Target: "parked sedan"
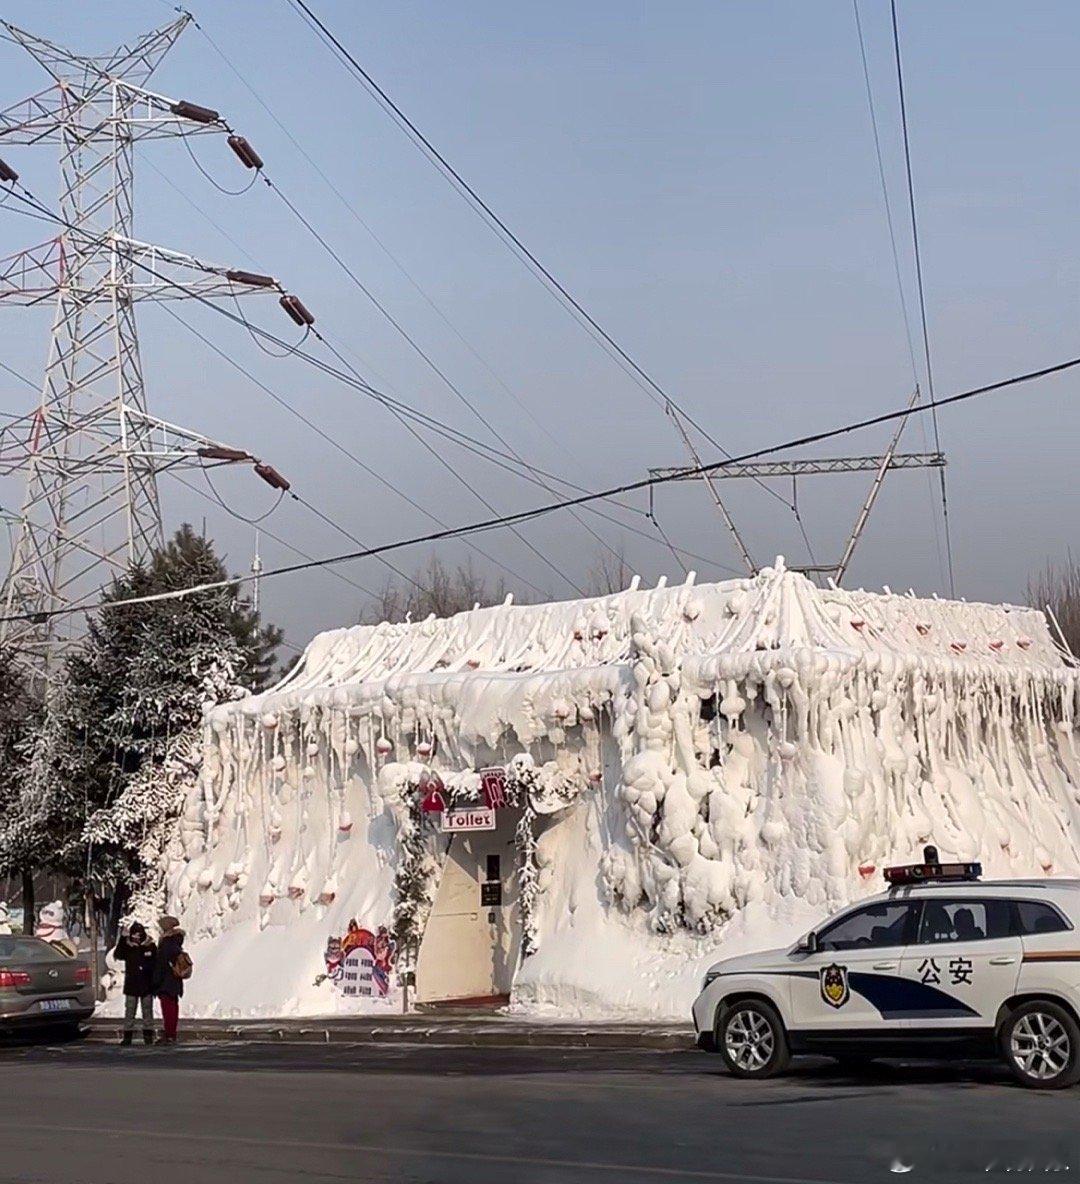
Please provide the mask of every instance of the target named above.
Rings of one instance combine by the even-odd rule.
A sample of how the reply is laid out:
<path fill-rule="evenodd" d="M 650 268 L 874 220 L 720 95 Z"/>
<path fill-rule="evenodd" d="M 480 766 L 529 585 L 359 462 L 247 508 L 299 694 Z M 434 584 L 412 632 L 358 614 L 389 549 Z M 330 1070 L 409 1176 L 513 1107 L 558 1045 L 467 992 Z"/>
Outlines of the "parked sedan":
<path fill-rule="evenodd" d="M 84 959 L 69 957 L 41 939 L 28 936 L 2 935 L 0 939 L 0 1032 L 39 1026 L 75 1030 L 94 1013 L 94 1001 L 90 967 Z"/>

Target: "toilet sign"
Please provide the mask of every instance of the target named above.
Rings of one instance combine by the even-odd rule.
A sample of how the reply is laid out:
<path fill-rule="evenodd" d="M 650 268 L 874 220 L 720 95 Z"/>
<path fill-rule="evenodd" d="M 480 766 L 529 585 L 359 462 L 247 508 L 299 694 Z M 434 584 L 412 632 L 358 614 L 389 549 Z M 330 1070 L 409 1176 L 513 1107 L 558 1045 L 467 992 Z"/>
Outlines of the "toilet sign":
<path fill-rule="evenodd" d="M 481 807 L 455 808 L 441 813 L 441 830 L 445 833 L 456 833 L 476 831 L 492 831 L 496 829 L 496 819 L 495 810 L 486 806 Z"/>

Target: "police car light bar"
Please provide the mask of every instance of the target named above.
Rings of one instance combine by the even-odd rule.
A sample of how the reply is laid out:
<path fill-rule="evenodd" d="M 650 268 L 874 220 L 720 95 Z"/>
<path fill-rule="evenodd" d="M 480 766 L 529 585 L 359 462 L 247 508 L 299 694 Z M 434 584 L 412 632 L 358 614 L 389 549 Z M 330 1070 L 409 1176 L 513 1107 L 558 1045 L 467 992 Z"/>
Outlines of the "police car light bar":
<path fill-rule="evenodd" d="M 982 873 L 981 862 L 943 864 L 939 863 L 927 863 L 889 867 L 884 869 L 885 880 L 892 886 L 929 882 L 953 881 L 958 882 L 978 880 Z"/>

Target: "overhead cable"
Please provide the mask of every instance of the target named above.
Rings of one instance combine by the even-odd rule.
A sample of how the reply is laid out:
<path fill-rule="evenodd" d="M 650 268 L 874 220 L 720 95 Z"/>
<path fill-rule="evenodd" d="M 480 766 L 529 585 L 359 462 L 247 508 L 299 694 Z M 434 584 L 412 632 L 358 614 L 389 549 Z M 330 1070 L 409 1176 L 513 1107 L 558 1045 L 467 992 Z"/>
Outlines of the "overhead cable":
<path fill-rule="evenodd" d="M 1002 390 L 1080 367 L 1080 356 L 913 407 L 909 405 L 831 429 L 805 435 L 722 461 L 650 476 L 614 487 L 535 507 L 515 513 L 392 542 L 375 547 L 266 570 L 259 577 L 264 579 L 381 555 L 414 546 L 482 533 L 537 519 L 560 511 L 610 497 L 623 495 L 725 468 L 731 463 L 738 464 L 847 435 L 862 430 L 903 419 L 928 409 L 955 405 Z M 39 619 L 90 612 L 105 605 L 112 607 L 175 599 L 253 580 L 254 576 L 239 576 L 147 596 L 111 601 L 86 602 L 57 609 L 0 617 L 0 621 Z"/>
<path fill-rule="evenodd" d="M 896 0 L 890 0 L 893 41 L 902 130 L 907 187 L 921 324 L 921 329 L 934 439 L 935 451 L 941 452 L 940 435 L 929 337 L 914 185 L 897 13 Z M 950 590 L 950 595 L 955 597 L 955 581 L 945 471 L 942 467 L 939 471 L 943 523 Z"/>

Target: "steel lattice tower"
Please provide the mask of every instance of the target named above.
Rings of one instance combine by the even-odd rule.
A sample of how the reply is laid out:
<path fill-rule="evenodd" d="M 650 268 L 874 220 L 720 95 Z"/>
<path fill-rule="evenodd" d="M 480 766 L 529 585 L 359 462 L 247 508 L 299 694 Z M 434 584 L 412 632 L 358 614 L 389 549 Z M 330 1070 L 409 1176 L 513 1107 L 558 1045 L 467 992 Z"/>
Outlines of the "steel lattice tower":
<path fill-rule="evenodd" d="M 52 86 L 0 113 L 0 143 L 59 145 L 61 233 L 53 240 L 0 262 L 0 303 L 32 305 L 55 301 L 55 315 L 38 410 L 6 432 L 0 458 L 27 471 L 25 495 L 14 532 L 11 561 L 2 596 L 3 617 L 30 615 L 31 619 L 0 622 L 0 639 L 45 668 L 73 639 L 74 629 L 42 614 L 90 597 L 114 575 L 145 559 L 163 537 L 157 478 L 164 469 L 204 463 L 210 439 L 151 417 L 148 410 L 134 309 L 138 301 L 227 296 L 260 291 L 240 274 L 133 238 L 133 168 L 136 143 L 229 130 L 217 114 L 149 91 L 145 85 L 191 18 L 184 16 L 104 56 L 82 56 L 0 21 L 1 36 L 27 50 L 52 77 Z"/>

